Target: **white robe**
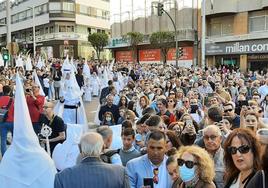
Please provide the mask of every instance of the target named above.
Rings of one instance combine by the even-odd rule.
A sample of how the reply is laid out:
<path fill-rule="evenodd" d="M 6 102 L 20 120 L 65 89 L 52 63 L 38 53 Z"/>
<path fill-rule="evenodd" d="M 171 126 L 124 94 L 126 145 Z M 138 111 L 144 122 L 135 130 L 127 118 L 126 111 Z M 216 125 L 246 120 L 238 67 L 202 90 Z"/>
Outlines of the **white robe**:
<path fill-rule="evenodd" d="M 99 94 L 100 86 L 100 82 L 98 77 L 93 77 L 92 75 L 91 80 L 92 81 L 90 81 L 92 85 L 93 91 L 92 92 L 93 96 L 98 96 Z"/>
<path fill-rule="evenodd" d="M 55 148 L 52 155 L 52 159 L 54 160 L 56 167 L 59 170 L 63 170 L 66 168 L 74 166 L 76 163 L 77 158 L 80 152 L 79 151 L 78 145 L 80 141 L 81 135 L 82 137 L 83 131 L 82 126 L 77 124 L 68 124 L 67 127 L 67 134 L 66 139 L 61 145 L 59 142 Z"/>
<path fill-rule="evenodd" d="M 93 90 L 91 86 L 87 84 L 84 88 L 84 94 L 83 98 L 85 102 L 86 101 L 88 102 L 92 101 L 92 90 Z"/>

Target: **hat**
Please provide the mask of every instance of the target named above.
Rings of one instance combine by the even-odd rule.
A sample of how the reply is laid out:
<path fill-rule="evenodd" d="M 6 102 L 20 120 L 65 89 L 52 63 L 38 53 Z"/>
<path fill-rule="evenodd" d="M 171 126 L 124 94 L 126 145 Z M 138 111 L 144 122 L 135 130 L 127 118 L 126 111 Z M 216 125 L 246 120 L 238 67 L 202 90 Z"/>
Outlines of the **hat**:
<path fill-rule="evenodd" d="M 267 144 L 268 146 L 268 128 L 262 128 L 258 130 L 256 134 L 258 139 L 260 142 L 260 143 L 265 144 Z"/>

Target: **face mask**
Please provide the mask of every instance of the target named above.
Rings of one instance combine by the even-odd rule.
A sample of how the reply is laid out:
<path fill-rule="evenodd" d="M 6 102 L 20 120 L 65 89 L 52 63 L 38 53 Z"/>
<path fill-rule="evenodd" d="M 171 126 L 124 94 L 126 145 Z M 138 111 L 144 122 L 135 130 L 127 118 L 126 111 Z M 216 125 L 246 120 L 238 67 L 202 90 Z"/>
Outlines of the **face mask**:
<path fill-rule="evenodd" d="M 188 182 L 194 179 L 195 175 L 195 169 L 196 169 L 195 167 L 191 168 L 192 169 L 186 167 L 184 163 L 183 166 L 179 166 L 179 173 L 181 178 L 183 182 Z"/>
<path fill-rule="evenodd" d="M 111 121 L 111 117 L 106 117 L 106 121 Z"/>
<path fill-rule="evenodd" d="M 183 144 L 185 146 L 194 144 L 196 138 L 196 134 L 191 134 L 191 135 L 187 133 L 184 133 L 183 135 L 182 133 L 180 137 Z"/>

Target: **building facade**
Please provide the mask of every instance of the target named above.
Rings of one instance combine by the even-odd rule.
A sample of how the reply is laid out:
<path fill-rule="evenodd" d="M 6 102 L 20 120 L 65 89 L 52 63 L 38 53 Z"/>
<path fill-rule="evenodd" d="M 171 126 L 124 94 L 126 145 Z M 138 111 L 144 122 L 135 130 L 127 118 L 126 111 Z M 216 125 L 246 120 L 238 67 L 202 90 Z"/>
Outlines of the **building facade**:
<path fill-rule="evenodd" d="M 137 60 L 141 63 L 156 63 L 164 61 L 160 51 L 160 50 L 151 45 L 149 40 L 150 36 L 153 32 L 164 31 L 170 31 L 174 32 L 174 28 L 169 18 L 165 13 L 161 16 L 157 16 L 157 3 L 160 2 L 164 4 L 164 9 L 168 12 L 175 23 L 177 30 L 177 35 L 179 46 L 183 48 L 183 55 L 179 60 L 179 66 L 184 66 L 188 67 L 197 62 L 197 51 L 198 40 L 197 36 L 198 20 L 198 0 L 162 0 L 158 1 L 150 0 L 141 0 L 137 1 L 131 0 L 111 0 L 111 36 L 112 36 L 109 47 L 112 51 L 117 61 L 133 62 L 132 52 L 130 49 L 130 44 L 128 40 L 125 40 L 124 36 L 129 32 L 138 32 L 142 33 L 144 37 L 143 42 L 138 45 L 137 56 Z M 175 63 L 175 40 L 174 45 L 169 51 L 167 55 L 167 63 Z"/>
<path fill-rule="evenodd" d="M 206 51 L 206 61 L 207 65 L 234 65 L 239 67 L 244 71 L 248 69 L 253 70 L 262 70 L 268 67 L 268 10 L 267 12 L 268 4 L 268 0 L 245 0 L 241 1 L 227 0 L 223 1 L 221 0 L 215 0 L 213 1 L 206 1 L 206 24 L 207 28 Z"/>
<path fill-rule="evenodd" d="M 25 49 L 33 51 L 33 26 L 35 26 L 35 33 L 36 49 L 37 53 L 45 52 L 49 57 L 64 58 L 67 54 L 76 58 L 80 57 L 87 58 L 95 58 L 96 54 L 88 41 L 88 34 L 95 32 L 105 32 L 110 35 L 110 24 L 109 20 L 110 16 L 110 4 L 109 0 L 16 0 L 11 7 L 11 36 L 12 44 L 15 44 L 20 50 Z M 6 47 L 6 37 L 7 29 L 5 25 L 6 23 L 6 4 L 5 1 L 0 4 L 0 47 Z M 101 57 L 107 59 L 106 53 L 103 53 Z"/>

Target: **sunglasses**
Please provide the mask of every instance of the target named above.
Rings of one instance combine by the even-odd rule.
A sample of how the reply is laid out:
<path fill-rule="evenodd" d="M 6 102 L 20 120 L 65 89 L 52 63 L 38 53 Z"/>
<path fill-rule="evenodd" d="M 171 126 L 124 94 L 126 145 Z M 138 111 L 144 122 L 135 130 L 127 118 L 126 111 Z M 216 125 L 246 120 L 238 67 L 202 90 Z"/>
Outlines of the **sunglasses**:
<path fill-rule="evenodd" d="M 179 166 L 183 166 L 185 164 L 186 167 L 190 169 L 194 167 L 194 165 L 197 165 L 198 163 L 191 161 L 188 160 L 186 161 L 182 159 L 178 158 L 177 161 L 177 162 Z"/>
<path fill-rule="evenodd" d="M 228 109 L 223 111 L 225 112 L 225 113 L 233 111 L 233 109 Z"/>
<path fill-rule="evenodd" d="M 231 147 L 233 146 L 228 147 L 228 151 L 231 155 L 235 155 L 237 152 L 238 150 L 241 154 L 245 154 L 249 152 L 251 148 L 251 147 L 247 145 L 243 145 L 237 148 L 238 147 Z"/>
<path fill-rule="evenodd" d="M 188 103 L 190 101 L 183 101 L 183 103 Z"/>
<path fill-rule="evenodd" d="M 170 102 L 174 102 L 171 100 L 167 101 Z"/>

